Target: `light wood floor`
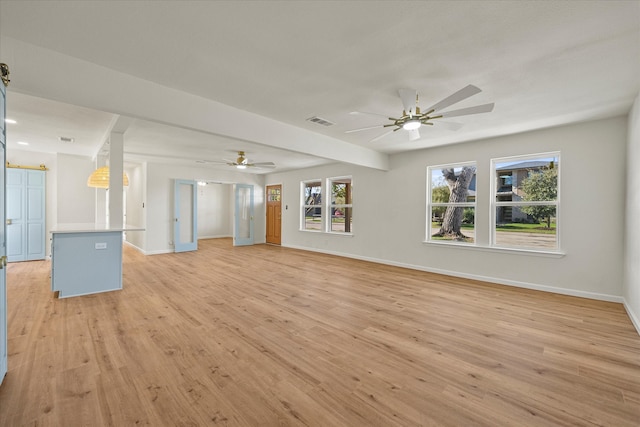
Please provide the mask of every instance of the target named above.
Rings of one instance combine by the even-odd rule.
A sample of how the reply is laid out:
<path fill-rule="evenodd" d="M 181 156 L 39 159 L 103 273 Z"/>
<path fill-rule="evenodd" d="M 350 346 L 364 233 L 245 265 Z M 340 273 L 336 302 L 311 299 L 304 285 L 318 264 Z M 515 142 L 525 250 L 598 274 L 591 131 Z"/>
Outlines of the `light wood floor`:
<path fill-rule="evenodd" d="M 91 296 L 54 300 L 49 283 L 49 261 L 9 264 L 8 269 L 9 372 L 0 390 L 0 426 L 303 426 L 616 426 L 640 426 L 640 339 L 621 305 L 500 286 L 266 245 L 233 248 L 229 239 L 201 241 L 199 252 L 146 257 L 125 246 L 124 290 Z"/>

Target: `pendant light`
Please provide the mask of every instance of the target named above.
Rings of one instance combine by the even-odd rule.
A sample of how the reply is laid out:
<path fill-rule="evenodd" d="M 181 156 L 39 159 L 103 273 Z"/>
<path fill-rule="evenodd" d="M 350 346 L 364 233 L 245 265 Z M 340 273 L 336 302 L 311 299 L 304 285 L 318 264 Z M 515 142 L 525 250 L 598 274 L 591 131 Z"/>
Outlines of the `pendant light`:
<path fill-rule="evenodd" d="M 105 166 L 95 170 L 89 177 L 86 184 L 90 187 L 99 188 L 105 188 L 105 189 L 109 187 L 109 167 Z M 128 186 L 129 184 L 128 176 L 123 172 L 123 186 Z"/>

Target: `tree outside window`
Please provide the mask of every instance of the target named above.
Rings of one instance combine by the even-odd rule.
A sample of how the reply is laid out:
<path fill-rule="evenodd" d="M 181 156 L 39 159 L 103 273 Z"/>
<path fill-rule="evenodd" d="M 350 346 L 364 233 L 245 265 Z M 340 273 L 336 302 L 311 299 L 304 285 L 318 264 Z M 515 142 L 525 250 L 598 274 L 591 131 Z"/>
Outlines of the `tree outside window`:
<path fill-rule="evenodd" d="M 301 227 L 302 230 L 307 230 L 322 231 L 322 186 L 320 180 L 313 180 L 311 181 L 305 181 L 301 183 L 301 198 L 302 202 Z"/>
<path fill-rule="evenodd" d="M 475 197 L 476 167 L 475 163 L 464 163 L 451 165 L 428 167 L 428 174 L 428 207 L 429 216 L 427 229 L 428 233 L 427 240 L 448 242 L 471 243 L 475 242 L 475 210 L 476 206 Z"/>

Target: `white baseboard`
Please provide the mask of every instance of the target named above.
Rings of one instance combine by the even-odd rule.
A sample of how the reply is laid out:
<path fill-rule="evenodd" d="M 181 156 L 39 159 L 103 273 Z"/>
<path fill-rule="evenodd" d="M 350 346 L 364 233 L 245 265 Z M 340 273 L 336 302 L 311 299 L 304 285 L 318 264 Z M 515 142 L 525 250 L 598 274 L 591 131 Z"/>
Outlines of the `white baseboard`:
<path fill-rule="evenodd" d="M 152 255 L 165 254 L 174 253 L 176 252 L 172 249 L 163 249 L 165 250 L 148 251 L 150 252 L 143 251 L 142 253 L 145 255 Z"/>
<path fill-rule="evenodd" d="M 125 244 L 135 249 L 144 255 L 152 255 L 161 254 L 174 253 L 174 249 L 168 249 L 153 251 L 146 251 L 131 243 L 125 240 L 124 243 Z"/>
<path fill-rule="evenodd" d="M 208 239 L 227 238 L 231 238 L 234 236 L 230 235 L 213 235 L 209 236 L 198 236 L 198 240 Z"/>
<path fill-rule="evenodd" d="M 124 240 L 124 244 L 135 249 L 139 252 L 143 254 L 146 252 L 139 247 L 128 241 Z"/>
<path fill-rule="evenodd" d="M 633 311 L 631 307 L 627 302 L 626 299 L 623 301 L 623 305 L 631 321 L 639 335 L 640 335 L 640 320 L 637 315 Z"/>
<path fill-rule="evenodd" d="M 611 302 L 624 303 L 623 298 L 619 296 L 562 288 L 532 283 L 504 279 L 458 272 L 415 265 L 374 258 L 359 256 L 351 254 L 292 245 L 282 245 L 282 246 L 296 249 L 322 253 L 360 260 L 421 271 L 475 280 L 522 288 L 572 296 Z"/>

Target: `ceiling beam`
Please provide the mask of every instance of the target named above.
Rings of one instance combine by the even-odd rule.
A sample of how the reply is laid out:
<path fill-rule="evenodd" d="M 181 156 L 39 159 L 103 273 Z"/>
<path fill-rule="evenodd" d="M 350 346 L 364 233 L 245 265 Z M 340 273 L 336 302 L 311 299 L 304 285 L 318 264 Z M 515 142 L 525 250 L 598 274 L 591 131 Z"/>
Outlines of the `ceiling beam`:
<path fill-rule="evenodd" d="M 30 95 L 138 119 L 147 120 L 306 154 L 341 162 L 382 170 L 389 170 L 389 158 L 386 154 L 300 128 L 198 96 L 167 87 L 101 66 L 8 37 L 2 37 L 0 48 L 12 69 L 12 90 Z"/>

